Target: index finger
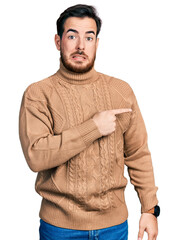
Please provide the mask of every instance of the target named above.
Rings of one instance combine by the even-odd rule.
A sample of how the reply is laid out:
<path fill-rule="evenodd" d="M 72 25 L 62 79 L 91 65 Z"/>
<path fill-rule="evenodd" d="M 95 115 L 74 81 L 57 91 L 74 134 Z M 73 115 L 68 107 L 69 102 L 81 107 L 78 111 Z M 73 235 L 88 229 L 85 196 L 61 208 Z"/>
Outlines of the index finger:
<path fill-rule="evenodd" d="M 129 108 L 122 108 L 120 109 L 116 109 L 110 110 L 115 114 L 120 114 L 126 112 L 130 112 L 133 110 Z"/>

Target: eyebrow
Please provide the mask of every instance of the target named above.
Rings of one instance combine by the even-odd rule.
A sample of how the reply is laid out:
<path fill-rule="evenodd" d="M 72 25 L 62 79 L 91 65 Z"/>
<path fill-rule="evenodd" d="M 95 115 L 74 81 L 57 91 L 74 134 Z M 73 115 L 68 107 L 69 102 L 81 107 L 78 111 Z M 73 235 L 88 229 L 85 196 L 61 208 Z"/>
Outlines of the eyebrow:
<path fill-rule="evenodd" d="M 69 29 L 68 28 L 67 33 L 71 31 L 78 34 L 79 32 L 77 30 L 73 29 Z M 84 33 L 89 34 L 91 33 L 95 35 L 95 32 L 93 31 L 88 31 Z"/>

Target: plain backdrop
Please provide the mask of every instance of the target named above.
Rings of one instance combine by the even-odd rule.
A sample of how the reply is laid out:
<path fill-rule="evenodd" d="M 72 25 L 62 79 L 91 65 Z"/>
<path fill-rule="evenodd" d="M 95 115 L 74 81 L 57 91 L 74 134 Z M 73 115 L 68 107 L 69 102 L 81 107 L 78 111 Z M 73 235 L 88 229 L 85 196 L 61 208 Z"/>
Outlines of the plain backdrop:
<path fill-rule="evenodd" d="M 56 21 L 62 11 L 73 4 L 86 3 L 96 7 L 103 22 L 95 66 L 97 71 L 122 79 L 130 84 L 136 95 L 146 126 L 148 134 L 148 142 L 152 157 L 156 184 L 159 188 L 157 194 L 161 211 L 161 215 L 158 220 L 159 226 L 159 233 L 158 240 L 173 239 L 178 239 L 178 206 L 179 200 L 178 187 L 179 165 L 178 148 L 179 118 L 178 109 L 179 99 L 178 95 L 179 89 L 178 85 L 179 79 L 179 10 L 178 1 L 170 0 L 127 0 L 105 1 L 91 0 L 81 1 L 69 0 L 37 1 L 7 0 L 0 3 L 0 110 L 0 140 L 0 168 L 0 239 L 39 240 L 39 213 L 41 198 L 34 190 L 36 175 L 28 167 L 22 152 L 18 132 L 18 121 L 20 105 L 24 91 L 29 84 L 43 79 L 55 73 L 59 67 L 59 53 L 56 49 L 54 42 L 54 36 L 56 32 Z M 129 181 L 126 190 L 126 200 L 129 212 L 129 240 L 137 239 L 139 221 L 140 217 L 140 203 L 134 188 Z M 128 177 L 127 169 L 124 174 Z M 147 239 L 146 233 L 143 239 Z"/>

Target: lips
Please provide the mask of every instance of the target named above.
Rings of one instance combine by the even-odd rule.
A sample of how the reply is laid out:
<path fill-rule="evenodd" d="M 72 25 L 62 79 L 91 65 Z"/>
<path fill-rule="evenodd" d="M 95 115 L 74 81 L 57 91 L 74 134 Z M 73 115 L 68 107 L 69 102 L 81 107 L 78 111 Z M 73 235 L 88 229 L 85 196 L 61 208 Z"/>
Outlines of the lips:
<path fill-rule="evenodd" d="M 86 57 L 83 55 L 76 54 L 72 56 L 73 59 L 80 60 L 86 60 Z"/>

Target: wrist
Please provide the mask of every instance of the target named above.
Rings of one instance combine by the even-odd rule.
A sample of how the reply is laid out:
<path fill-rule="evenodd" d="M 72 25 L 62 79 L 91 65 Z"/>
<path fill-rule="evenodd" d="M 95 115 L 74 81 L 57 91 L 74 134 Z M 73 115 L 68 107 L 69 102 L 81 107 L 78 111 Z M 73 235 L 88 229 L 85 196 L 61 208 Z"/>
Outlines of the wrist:
<path fill-rule="evenodd" d="M 156 206 L 146 212 L 147 213 L 151 213 L 152 214 L 157 218 L 160 214 L 160 208 L 157 204 Z"/>
<path fill-rule="evenodd" d="M 154 206 L 153 208 L 145 212 L 145 213 L 149 213 L 154 214 Z"/>

